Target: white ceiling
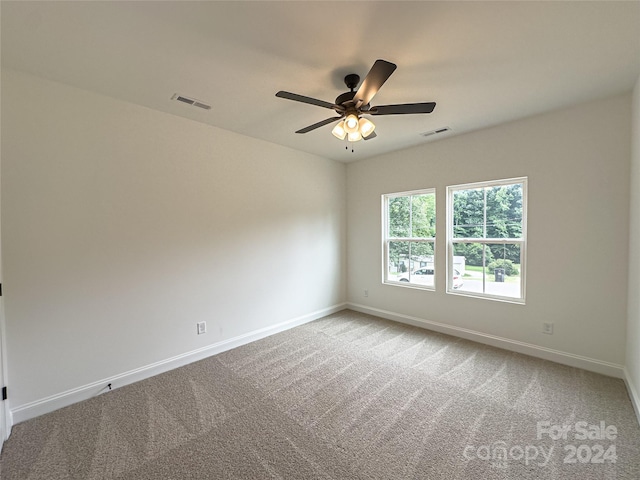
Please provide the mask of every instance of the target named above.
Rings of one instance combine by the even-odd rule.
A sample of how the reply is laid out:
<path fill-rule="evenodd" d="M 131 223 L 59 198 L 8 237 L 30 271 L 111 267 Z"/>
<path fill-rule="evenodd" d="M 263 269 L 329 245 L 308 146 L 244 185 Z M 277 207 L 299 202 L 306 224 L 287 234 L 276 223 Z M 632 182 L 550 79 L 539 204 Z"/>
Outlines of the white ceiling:
<path fill-rule="evenodd" d="M 271 1 L 193 2 L 180 1 L 98 2 L 13 2 L 1 1 L 2 66 L 23 71 L 292 148 L 345 162 L 357 160 L 429 141 L 419 134 L 446 126 L 458 134 L 592 99 L 630 91 L 640 74 L 640 2 L 394 2 L 310 2 Z M 434 101 L 438 104 L 432 115 L 375 116 L 378 138 L 354 144 L 354 154 L 331 135 L 331 125 L 303 135 L 293 131 L 332 116 L 330 110 L 274 97 L 277 91 L 284 90 L 332 102 L 338 94 L 345 92 L 344 75 L 355 72 L 363 78 L 378 57 L 399 65 L 371 105 Z M 176 92 L 213 105 L 209 112 L 170 100 Z"/>

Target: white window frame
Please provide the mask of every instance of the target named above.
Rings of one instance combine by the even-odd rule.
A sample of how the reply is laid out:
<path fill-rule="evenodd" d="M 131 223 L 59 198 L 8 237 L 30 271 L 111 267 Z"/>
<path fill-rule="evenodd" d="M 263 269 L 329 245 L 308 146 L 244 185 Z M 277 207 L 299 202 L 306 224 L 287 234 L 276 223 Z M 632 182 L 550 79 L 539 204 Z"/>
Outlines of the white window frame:
<path fill-rule="evenodd" d="M 432 291 L 436 290 L 436 268 L 435 263 L 437 230 L 433 237 L 389 237 L 389 199 L 400 197 L 409 197 L 415 195 L 425 195 L 432 194 L 434 198 L 434 206 L 437 206 L 436 188 L 428 188 L 417 190 L 386 194 L 382 194 L 382 241 L 383 247 L 382 282 L 385 284 Z M 388 275 L 389 269 L 389 243 L 393 241 L 402 241 L 432 243 L 434 254 L 434 286 L 422 285 L 414 283 L 391 280 Z M 408 268 L 411 269 L 411 263 Z"/>
<path fill-rule="evenodd" d="M 526 263 L 527 229 L 528 177 L 517 177 L 508 179 L 479 182 L 450 186 L 446 188 L 447 201 L 447 293 L 520 304 L 526 304 Z M 454 238 L 453 230 L 454 212 L 454 191 L 494 187 L 515 184 L 522 184 L 522 238 L 486 238 L 486 221 L 484 226 L 485 232 L 485 238 Z M 453 273 L 454 269 L 453 261 L 454 243 L 504 244 L 520 244 L 520 297 L 511 297 L 485 293 L 485 276 L 483 276 L 483 292 L 471 292 L 452 288 Z"/>

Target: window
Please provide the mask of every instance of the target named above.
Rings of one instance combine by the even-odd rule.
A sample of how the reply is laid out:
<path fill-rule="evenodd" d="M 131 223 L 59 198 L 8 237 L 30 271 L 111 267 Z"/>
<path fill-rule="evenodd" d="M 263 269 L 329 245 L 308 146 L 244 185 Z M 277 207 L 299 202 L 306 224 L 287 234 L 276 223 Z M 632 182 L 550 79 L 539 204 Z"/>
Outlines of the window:
<path fill-rule="evenodd" d="M 524 303 L 525 294 L 526 204 L 527 178 L 512 179 L 447 187 L 448 206 L 447 211 L 447 223 L 448 275 L 447 292 L 478 296 Z"/>
<path fill-rule="evenodd" d="M 435 289 L 434 275 L 435 271 L 435 189 L 417 191 L 383 195 L 384 229 L 384 283 L 410 286 L 427 289 Z"/>

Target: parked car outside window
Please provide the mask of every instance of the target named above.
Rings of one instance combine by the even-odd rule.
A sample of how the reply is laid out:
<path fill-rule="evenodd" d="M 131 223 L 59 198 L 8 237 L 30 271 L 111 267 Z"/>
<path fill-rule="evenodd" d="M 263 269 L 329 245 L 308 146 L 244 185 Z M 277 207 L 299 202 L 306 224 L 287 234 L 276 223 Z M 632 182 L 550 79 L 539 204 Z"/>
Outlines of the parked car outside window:
<path fill-rule="evenodd" d="M 423 267 L 413 271 L 411 274 L 403 274 L 398 280 L 401 282 L 407 282 L 430 286 L 434 285 L 434 269 L 429 267 Z M 452 288 L 459 289 L 463 285 L 463 281 L 462 277 L 457 269 L 454 269 L 453 282 Z"/>

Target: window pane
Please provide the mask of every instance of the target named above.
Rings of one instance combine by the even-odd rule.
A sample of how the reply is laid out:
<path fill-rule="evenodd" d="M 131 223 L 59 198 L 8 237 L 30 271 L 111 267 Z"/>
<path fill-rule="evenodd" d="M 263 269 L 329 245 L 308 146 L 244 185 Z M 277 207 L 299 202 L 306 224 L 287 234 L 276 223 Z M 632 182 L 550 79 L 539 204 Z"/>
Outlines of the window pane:
<path fill-rule="evenodd" d="M 458 190 L 453 193 L 453 230 L 454 238 L 484 238 L 484 189 L 478 189 Z"/>
<path fill-rule="evenodd" d="M 487 221 L 487 238 L 522 238 L 522 184 L 514 184 L 510 185 L 495 186 L 486 189 Z"/>
<path fill-rule="evenodd" d="M 401 276 L 404 274 L 408 274 L 409 270 L 409 242 L 397 241 L 389 241 L 388 262 L 388 280 L 393 281 L 399 281 Z"/>
<path fill-rule="evenodd" d="M 429 281 L 425 278 L 416 279 L 417 283 L 434 285 L 433 279 L 434 269 L 434 246 L 432 242 L 410 242 L 411 270 L 412 274 L 423 276 L 426 274 L 430 275 Z M 425 269 L 431 271 L 426 273 Z M 415 280 L 409 279 L 412 283 Z"/>
<path fill-rule="evenodd" d="M 435 285 L 434 278 L 434 246 L 433 242 L 423 242 L 393 241 L 389 243 L 389 261 L 388 280 L 393 281 L 406 282 L 411 284 L 432 287 Z"/>
<path fill-rule="evenodd" d="M 435 284 L 434 279 L 434 271 L 433 264 L 429 266 L 421 267 L 414 269 L 409 275 L 405 275 L 399 280 L 404 282 L 407 281 L 413 285 L 425 286 L 430 287 L 434 287 Z"/>
<path fill-rule="evenodd" d="M 520 255 L 520 244 L 493 244 L 463 243 L 454 245 L 454 262 L 453 276 L 451 284 L 454 290 L 486 294 L 504 297 L 521 298 Z"/>
<path fill-rule="evenodd" d="M 484 293 L 483 279 L 485 270 L 483 261 L 484 245 L 476 243 L 461 243 L 453 245 L 453 271 L 449 272 L 452 277 L 450 285 L 455 290 L 478 293 Z"/>
<path fill-rule="evenodd" d="M 389 237 L 410 237 L 410 197 L 406 196 L 402 197 L 395 197 L 389 198 L 389 217 L 388 219 Z"/>
<path fill-rule="evenodd" d="M 412 237 L 417 238 L 428 238 L 435 237 L 435 194 L 424 194 L 422 195 L 415 195 L 411 196 L 411 209 Z"/>
<path fill-rule="evenodd" d="M 487 258 L 491 257 L 491 260 L 486 262 L 485 277 L 485 293 L 499 296 L 517 298 L 521 298 L 520 253 L 520 245 L 516 244 L 490 244 L 486 246 Z"/>

